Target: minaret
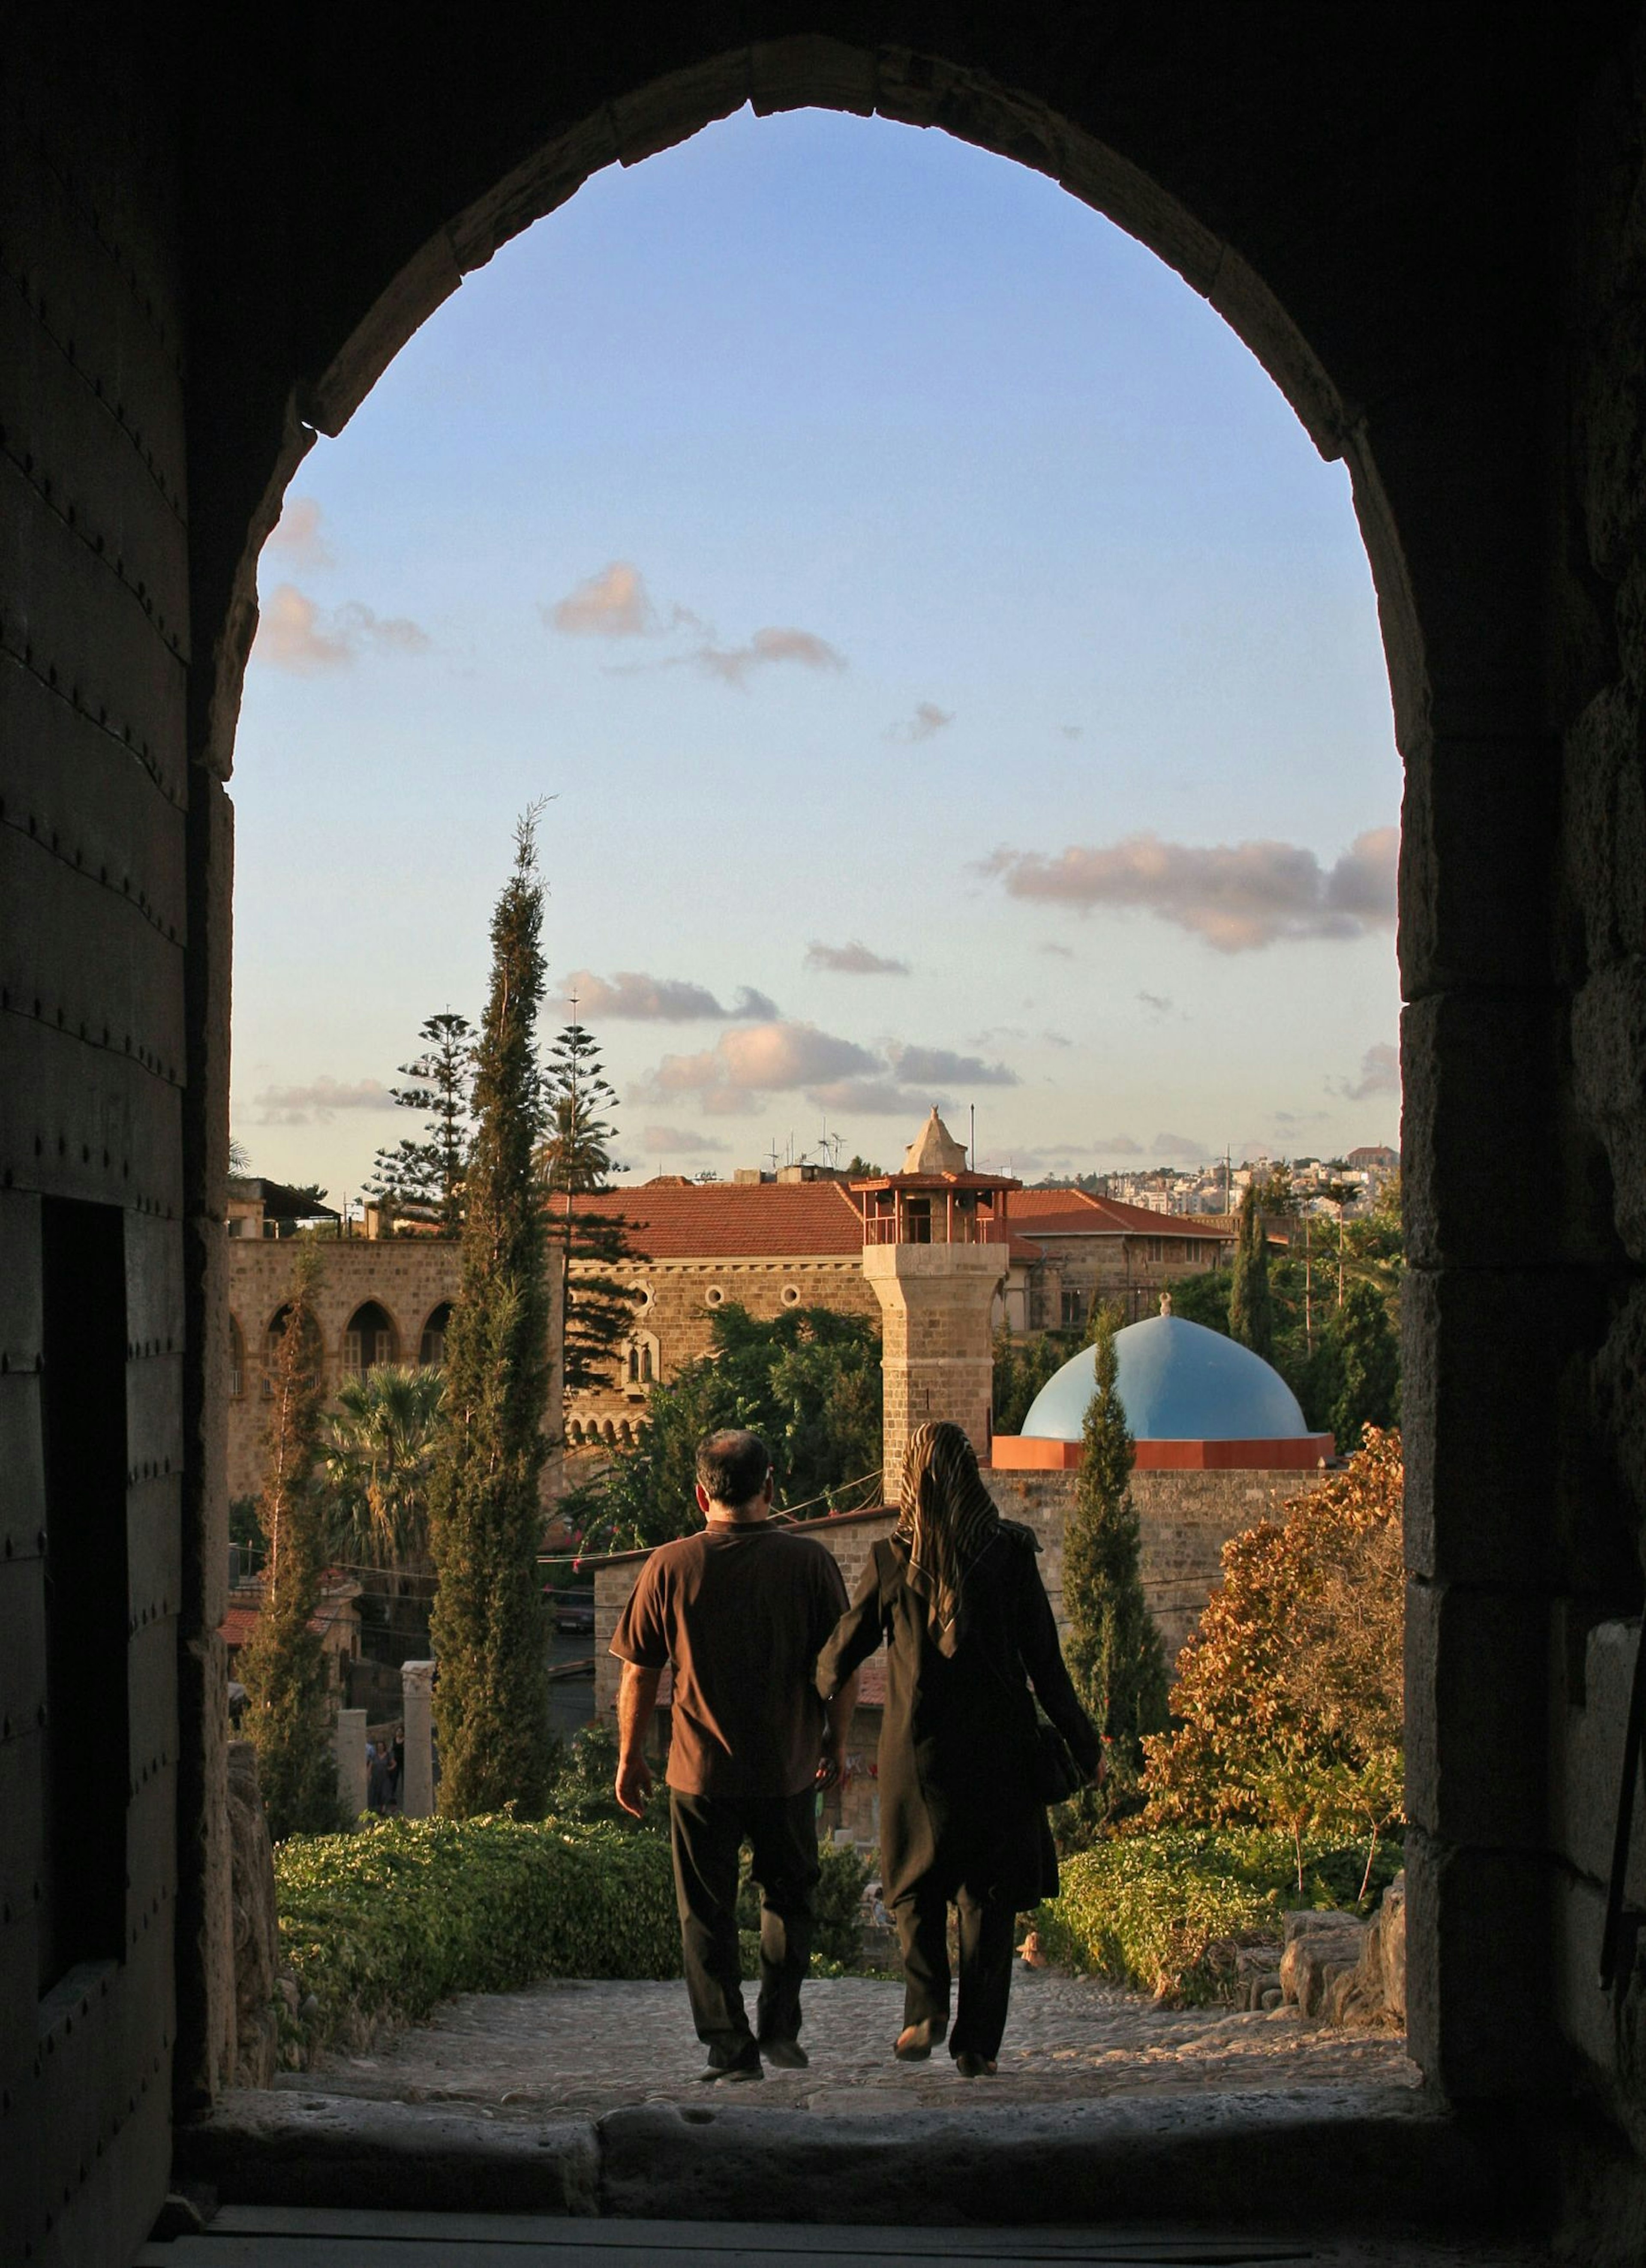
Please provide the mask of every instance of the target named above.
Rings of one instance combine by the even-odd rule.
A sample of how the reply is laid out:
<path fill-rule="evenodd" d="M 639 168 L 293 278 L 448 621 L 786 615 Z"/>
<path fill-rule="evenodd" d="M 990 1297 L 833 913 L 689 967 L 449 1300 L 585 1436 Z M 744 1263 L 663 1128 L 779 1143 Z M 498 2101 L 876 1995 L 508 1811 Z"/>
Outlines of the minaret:
<path fill-rule="evenodd" d="M 855 1182 L 864 1217 L 863 1268 L 882 1308 L 883 1473 L 886 1500 L 896 1502 L 906 1445 L 911 1431 L 926 1420 L 948 1420 L 963 1426 L 986 1467 L 990 1454 L 993 1373 L 992 1325 L 993 1301 L 1010 1265 L 1007 1194 L 1022 1184 L 1008 1178 L 975 1174 L 934 1108 L 897 1174 Z"/>

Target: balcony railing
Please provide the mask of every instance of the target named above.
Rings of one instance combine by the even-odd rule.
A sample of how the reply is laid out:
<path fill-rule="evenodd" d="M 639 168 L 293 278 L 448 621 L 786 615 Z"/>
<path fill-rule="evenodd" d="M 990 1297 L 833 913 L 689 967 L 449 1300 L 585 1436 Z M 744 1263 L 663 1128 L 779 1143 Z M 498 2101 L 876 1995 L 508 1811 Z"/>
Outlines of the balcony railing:
<path fill-rule="evenodd" d="M 1009 1222 L 991 1216 L 956 1215 L 953 1237 L 947 1236 L 944 1216 L 906 1216 L 900 1221 L 896 1214 L 870 1214 L 864 1219 L 865 1245 L 909 1244 L 1005 1244 L 1010 1241 Z"/>

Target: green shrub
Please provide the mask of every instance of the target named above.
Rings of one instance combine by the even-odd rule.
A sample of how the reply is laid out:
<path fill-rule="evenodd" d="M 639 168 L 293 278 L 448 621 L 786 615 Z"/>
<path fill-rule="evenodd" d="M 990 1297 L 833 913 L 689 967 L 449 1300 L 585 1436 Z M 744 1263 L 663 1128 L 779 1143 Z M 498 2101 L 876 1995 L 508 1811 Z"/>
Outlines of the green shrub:
<path fill-rule="evenodd" d="M 363 2039 L 377 2023 L 417 2020 L 452 1993 L 509 1991 L 547 1977 L 673 1979 L 682 1976 L 680 1938 L 667 1834 L 567 1819 L 528 1823 L 494 1815 L 460 1822 L 441 1818 L 374 1821 L 350 1835 L 289 1837 L 274 1851 L 281 1944 L 304 1997 L 314 1993 L 320 2010 L 310 2029 L 317 2042 Z M 824 1847 L 814 1968 L 826 1972 L 856 1965 L 864 1866 L 854 1852 Z M 749 1913 L 757 1928 L 757 1891 Z"/>
<path fill-rule="evenodd" d="M 439 1818 L 379 1822 L 347 1836 L 289 1838 L 274 1852 L 282 1946 L 303 1992 L 320 2003 L 316 2029 L 321 2039 L 356 2035 L 376 2021 L 417 2019 L 453 1992 L 511 1990 L 544 1977 L 670 1978 L 681 1975 L 681 1948 L 667 1842 L 602 1825 L 528 1824 L 493 1815 L 459 1822 Z"/>
<path fill-rule="evenodd" d="M 1167 1830 L 1112 1836 L 1061 1863 L 1061 1892 L 1036 1916 L 1044 1948 L 1051 1960 L 1185 2004 L 1218 1999 L 1232 1974 L 1232 1945 L 1281 1934 L 1285 1911 L 1302 1905 L 1354 1909 L 1365 1853 L 1319 1846 L 1305 1851 L 1303 1897 L 1297 1897 L 1295 1846 L 1284 1832 Z M 1401 1863 L 1399 1847 L 1391 1845 L 1381 1859 L 1368 1900 L 1372 1904 Z"/>

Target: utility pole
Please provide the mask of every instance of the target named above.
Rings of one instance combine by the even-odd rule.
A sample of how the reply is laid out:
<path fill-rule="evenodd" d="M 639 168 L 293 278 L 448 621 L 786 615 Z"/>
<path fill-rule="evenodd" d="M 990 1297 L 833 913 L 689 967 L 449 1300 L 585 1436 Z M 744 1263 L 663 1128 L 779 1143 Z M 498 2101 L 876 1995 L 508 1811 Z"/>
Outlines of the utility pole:
<path fill-rule="evenodd" d="M 1305 1237 L 1305 1322 L 1306 1351 L 1311 1358 L 1313 1350 L 1312 1326 L 1312 1300 L 1311 1242 L 1310 1234 L 1312 1216 L 1307 1211 L 1304 1214 Z"/>
<path fill-rule="evenodd" d="M 970 1135 L 968 1149 L 968 1164 L 970 1171 L 976 1172 L 975 1136 L 976 1115 L 976 1107 L 974 1103 L 969 1106 L 970 1113 Z"/>

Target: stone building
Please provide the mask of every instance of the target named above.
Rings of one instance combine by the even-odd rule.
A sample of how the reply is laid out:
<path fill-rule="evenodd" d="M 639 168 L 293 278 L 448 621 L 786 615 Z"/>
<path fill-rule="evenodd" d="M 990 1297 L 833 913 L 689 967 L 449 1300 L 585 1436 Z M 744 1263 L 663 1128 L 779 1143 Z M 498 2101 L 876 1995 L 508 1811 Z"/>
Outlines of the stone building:
<path fill-rule="evenodd" d="M 256 0 L 213 18 L 61 1 L 7 19 L 0 401 L 7 542 L 0 563 L 0 2181 L 9 2242 L 38 2268 L 129 2261 L 165 2196 L 175 2138 L 219 2096 L 237 2066 L 223 1620 L 226 1563 L 227 1167 L 234 740 L 262 545 L 316 435 L 338 435 L 407 339 L 513 235 L 557 213 L 599 168 L 645 161 L 732 112 L 823 108 L 939 129 L 1042 172 L 1167 261 L 1246 342 L 1324 456 L 1345 463 L 1376 588 L 1404 779 L 1399 929 L 1403 1000 L 1409 2047 L 1432 2092 L 1580 2258 L 1633 2258 L 1646 2205 L 1646 1972 L 1618 1918 L 1646 1911 L 1646 1818 L 1628 1774 L 1646 1515 L 1646 112 L 1642 0 L 1521 11 L 1295 11 L 950 0 L 638 5 L 589 32 L 578 11 L 488 5 L 468 27 Z M 1359 2190 L 1348 2130 L 1320 2139 L 1317 2196 Z M 1128 824 L 1096 758 L 1089 806 Z"/>
<path fill-rule="evenodd" d="M 459 1288 L 461 1248 L 454 1241 L 424 1237 L 373 1238 L 327 1237 L 319 1245 L 321 1266 L 314 1302 L 323 1377 L 332 1393 L 343 1380 L 380 1364 L 428 1365 L 444 1361 L 445 1335 Z M 230 1235 L 227 1244 L 226 1476 L 231 1498 L 255 1494 L 260 1486 L 266 1386 L 292 1281 L 293 1245 L 288 1241 Z"/>
<path fill-rule="evenodd" d="M 643 1418 L 649 1388 L 712 1351 L 712 1319 L 718 1307 L 735 1302 L 765 1321 L 789 1308 L 816 1305 L 878 1321 L 879 1306 L 862 1277 L 862 1218 L 841 1178 L 793 1167 L 771 1180 L 698 1184 L 674 1177 L 578 1197 L 579 1210 L 623 1219 L 640 1259 L 619 1270 L 642 1294 L 613 1380 L 569 1397 L 565 1439 L 573 1454 L 629 1443 Z"/>
<path fill-rule="evenodd" d="M 1074 1188 L 1025 1189 L 1012 1197 L 1011 1265 L 1003 1292 L 1001 1313 L 1015 1332 L 1086 1328 L 1095 1302 L 1118 1302 L 1127 1323 L 1155 1311 L 1161 1292 L 1182 1278 L 1228 1263 L 1233 1257 L 1234 1224 L 1227 1215 L 1169 1215 Z"/>

